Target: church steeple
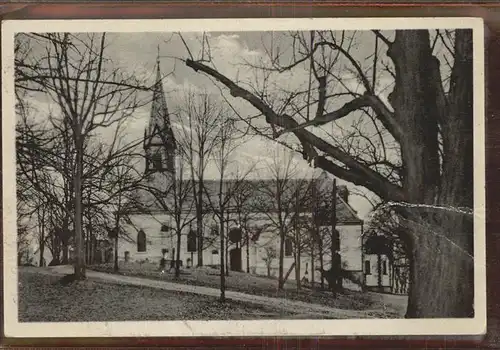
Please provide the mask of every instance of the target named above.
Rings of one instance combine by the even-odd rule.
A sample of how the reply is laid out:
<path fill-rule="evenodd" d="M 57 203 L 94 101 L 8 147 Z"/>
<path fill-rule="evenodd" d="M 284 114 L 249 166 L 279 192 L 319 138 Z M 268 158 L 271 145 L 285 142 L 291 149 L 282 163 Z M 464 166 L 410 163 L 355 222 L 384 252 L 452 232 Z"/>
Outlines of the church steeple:
<path fill-rule="evenodd" d="M 175 154 L 176 144 L 174 135 L 171 126 L 167 104 L 163 86 L 159 56 L 159 49 L 156 65 L 156 79 L 153 91 L 153 96 L 150 117 L 148 125 L 145 131 L 144 140 L 144 147 L 146 154 L 146 172 L 164 172 L 175 173 Z"/>

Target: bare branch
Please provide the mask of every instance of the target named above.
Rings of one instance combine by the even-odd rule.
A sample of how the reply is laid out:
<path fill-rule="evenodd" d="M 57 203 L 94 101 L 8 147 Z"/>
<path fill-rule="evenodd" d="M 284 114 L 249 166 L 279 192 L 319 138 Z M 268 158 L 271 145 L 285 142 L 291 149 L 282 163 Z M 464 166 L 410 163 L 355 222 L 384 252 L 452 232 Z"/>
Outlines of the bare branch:
<path fill-rule="evenodd" d="M 302 142 L 316 148 L 321 151 L 344 163 L 350 170 L 362 174 L 366 177 L 365 183 L 369 189 L 376 193 L 383 193 L 396 200 L 400 200 L 405 197 L 400 187 L 389 182 L 381 175 L 356 161 L 351 156 L 304 129 L 294 130 L 294 133 L 299 139 Z M 197 71 L 201 71 L 213 77 L 228 87 L 232 96 L 243 98 L 255 107 L 265 116 L 268 123 L 273 123 L 285 129 L 295 129 L 299 124 L 292 118 L 286 115 L 278 115 L 268 106 L 261 100 L 247 90 L 240 87 L 228 78 L 217 71 L 201 63 L 190 60 L 186 60 L 186 65 Z"/>
<path fill-rule="evenodd" d="M 392 46 L 393 43 L 382 34 L 381 33 L 379 30 L 372 30 L 372 32 L 388 46 Z"/>

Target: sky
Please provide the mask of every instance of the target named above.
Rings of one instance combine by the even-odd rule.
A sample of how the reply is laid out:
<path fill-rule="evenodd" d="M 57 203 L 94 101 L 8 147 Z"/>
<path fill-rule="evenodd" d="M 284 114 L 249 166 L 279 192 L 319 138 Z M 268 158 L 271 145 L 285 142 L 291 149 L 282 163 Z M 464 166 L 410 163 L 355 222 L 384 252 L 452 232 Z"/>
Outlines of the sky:
<path fill-rule="evenodd" d="M 269 93 L 267 97 L 270 104 L 283 98 L 280 92 L 302 90 L 309 85 L 309 70 L 307 62 L 280 74 L 273 73 L 267 81 L 263 71 L 252 68 L 248 64 L 270 66 L 269 53 L 281 53 L 281 64 L 288 65 L 294 58 L 293 54 L 301 50 L 291 38 L 291 34 L 283 32 L 214 32 L 205 34 L 199 33 L 182 33 L 182 38 L 175 33 L 106 33 L 107 48 L 104 54 L 110 58 L 111 65 L 148 84 L 154 84 L 156 63 L 159 56 L 165 94 L 169 110 L 174 115 L 184 104 L 186 91 L 206 92 L 223 102 L 228 101 L 243 118 L 257 115 L 256 109 L 245 101 L 231 97 L 225 89 L 208 77 L 187 67 L 182 60 L 192 55 L 195 59 L 206 58 L 210 55 L 212 65 L 221 73 L 234 80 L 247 89 L 261 91 L 266 87 Z M 257 162 L 253 176 L 258 177 L 266 177 L 266 166 L 278 152 L 283 152 L 283 146 L 262 137 L 253 136 L 242 139 L 242 146 L 238 148 L 234 155 L 232 165 L 240 171 Z M 375 37 L 371 31 L 346 33 L 344 37 L 356 36 L 350 45 L 350 52 L 359 63 L 367 76 L 372 76 L 371 70 L 375 48 Z M 352 64 L 341 58 L 334 67 L 340 80 L 332 82 L 332 93 L 345 92 L 346 88 L 358 92 L 364 92 L 352 68 Z M 358 125 L 360 114 L 353 113 L 352 117 L 314 129 L 314 133 L 332 142 L 349 136 L 351 126 Z M 124 138 L 135 141 L 143 137 L 150 115 L 150 104 L 136 110 L 126 123 Z M 376 91 L 382 100 L 388 107 L 387 96 L 392 90 L 392 77 L 382 69 L 378 69 Z M 353 195 L 350 199 L 350 203 L 363 219 L 367 218 L 371 205 L 366 199 Z M 318 174 L 298 154 L 293 160 L 298 171 L 296 176 L 307 177 Z M 351 97 L 339 96 L 328 100 L 326 111 L 335 110 L 351 99 Z M 33 100 L 38 110 L 53 110 L 53 104 L 44 97 L 36 94 Z M 379 65 L 391 65 L 380 42 L 378 44 Z M 206 178 L 217 178 L 219 170 L 213 165 L 207 169 Z M 109 139 L 113 132 L 113 128 L 100 130 L 100 137 Z M 173 116 L 174 133 L 184 122 Z M 285 136 L 279 139 L 294 144 L 293 136 Z M 365 190 L 347 184 L 349 188 L 372 195 Z M 341 32 L 334 32 L 335 37 L 340 41 Z M 384 35 L 390 38 L 394 34 L 387 31 Z M 256 123 L 265 124 L 262 116 Z M 363 130 L 369 134 L 374 131 L 369 128 Z M 343 180 L 338 180 L 338 184 L 346 184 Z M 302 33 L 307 38 L 310 33 Z"/>
<path fill-rule="evenodd" d="M 220 94 L 219 85 L 215 85 L 210 78 L 195 72 L 178 59 L 187 57 L 188 53 L 183 43 L 175 34 L 162 34 L 136 33 L 138 34 L 114 35 L 112 39 L 109 54 L 115 57 L 120 57 L 120 63 L 125 67 L 132 67 L 141 76 L 152 79 L 157 55 L 159 49 L 161 72 L 168 77 L 164 81 L 164 86 L 167 96 L 167 102 L 171 111 L 175 110 L 182 101 L 182 92 L 186 89 L 206 90 L 216 95 Z M 235 33 L 210 33 L 210 45 L 215 67 L 226 76 L 255 85 L 255 72 L 243 66 L 244 61 L 258 62 L 266 57 L 264 45 L 271 47 L 271 35 L 275 41 L 281 41 L 282 48 L 287 46 L 287 33 L 282 33 L 242 32 Z M 254 176 L 267 177 L 266 168 L 276 153 L 283 147 L 261 137 L 253 137 L 245 140 L 244 146 L 235 152 L 236 166 L 244 168 L 246 163 L 258 162 Z M 284 74 L 273 82 L 285 87 L 305 85 L 310 74 L 304 69 L 297 69 L 291 74 Z M 361 197 L 352 194 L 349 201 L 362 218 L 366 218 L 371 208 L 371 204 Z M 183 37 L 190 49 L 193 56 L 200 57 L 200 33 L 183 33 Z M 295 159 L 298 176 L 306 176 L 317 175 L 319 171 L 315 171 L 298 155 Z M 229 98 L 242 115 L 255 115 L 255 109 L 244 101 Z M 138 117 L 131 127 L 141 136 L 147 124 L 149 110 L 145 109 L 143 117 Z M 368 57 L 374 48 L 369 46 L 359 45 L 360 49 L 356 52 L 359 58 Z M 215 178 L 219 175 L 216 167 L 208 167 L 206 176 Z M 338 184 L 346 184 L 343 180 L 338 180 Z M 370 34 L 360 35 L 360 40 Z"/>

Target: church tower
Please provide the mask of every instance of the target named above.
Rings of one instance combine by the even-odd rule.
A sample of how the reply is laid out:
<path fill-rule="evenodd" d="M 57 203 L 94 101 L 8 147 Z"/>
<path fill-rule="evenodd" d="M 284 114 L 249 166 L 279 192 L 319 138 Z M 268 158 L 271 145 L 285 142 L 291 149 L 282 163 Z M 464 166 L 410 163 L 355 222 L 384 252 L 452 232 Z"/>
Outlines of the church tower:
<path fill-rule="evenodd" d="M 169 184 L 176 171 L 175 166 L 176 141 L 172 130 L 161 76 L 159 56 L 158 55 L 156 71 L 156 79 L 154 88 L 152 104 L 149 122 L 144 134 L 144 149 L 146 157 L 145 171 L 148 179 L 149 185 L 154 186 L 159 189 Z"/>

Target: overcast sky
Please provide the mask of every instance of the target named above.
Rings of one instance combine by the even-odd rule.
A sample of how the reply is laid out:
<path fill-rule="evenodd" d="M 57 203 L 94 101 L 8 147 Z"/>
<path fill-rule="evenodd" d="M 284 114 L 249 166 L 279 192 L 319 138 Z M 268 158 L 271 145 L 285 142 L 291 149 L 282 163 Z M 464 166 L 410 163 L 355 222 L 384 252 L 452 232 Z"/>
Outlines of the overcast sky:
<path fill-rule="evenodd" d="M 105 55 L 110 58 L 111 64 L 150 84 L 154 83 L 156 62 L 159 53 L 161 71 L 164 76 L 163 82 L 169 111 L 174 113 L 181 108 L 187 90 L 206 91 L 220 99 L 222 93 L 243 118 L 257 115 L 255 108 L 243 100 L 232 98 L 225 89 L 208 77 L 189 68 L 179 59 L 186 59 L 190 54 L 196 58 L 202 57 L 202 33 L 183 33 L 183 39 L 189 48 L 189 52 L 179 36 L 171 33 L 108 33 L 106 38 L 108 44 Z M 269 64 L 269 59 L 266 50 L 279 50 L 283 55 L 283 63 L 291 62 L 293 49 L 289 33 L 279 32 L 235 32 L 217 33 L 213 32 L 204 36 L 209 43 L 212 62 L 218 71 L 245 87 L 261 87 L 264 83 L 262 74 L 244 63 Z M 238 149 L 235 155 L 233 165 L 243 172 L 248 165 L 258 161 L 257 170 L 253 176 L 266 177 L 266 164 L 280 146 L 259 136 L 243 139 L 244 145 Z M 272 76 L 270 91 L 294 91 L 308 85 L 309 69 L 305 63 L 288 72 Z M 356 33 L 356 39 L 351 43 L 350 51 L 369 76 L 375 45 L 374 34 L 370 31 Z M 126 126 L 126 137 L 134 140 L 142 137 L 150 117 L 150 105 L 135 111 Z M 341 136 L 359 118 L 359 114 L 336 123 L 330 123 L 320 128 L 315 128 L 315 133 L 327 137 L 334 135 Z M 345 60 L 336 64 L 337 73 L 349 89 L 362 93 L 362 88 L 358 79 L 354 76 L 352 66 Z M 392 78 L 382 69 L 378 69 L 376 90 L 383 101 L 387 104 L 387 96 L 392 90 Z M 351 196 L 351 204 L 364 219 L 371 208 L 367 201 L 357 196 Z M 296 155 L 296 166 L 299 170 L 297 176 L 311 176 L 314 172 L 301 157 Z M 339 97 L 331 100 L 326 107 L 327 111 L 334 110 L 347 102 L 350 98 Z M 383 44 L 378 42 L 379 64 L 390 64 Z M 52 108 L 42 96 L 36 96 L 34 100 L 40 109 Z M 219 175 L 216 166 L 210 166 L 207 170 L 207 178 L 215 178 Z M 102 138 L 112 134 L 113 130 L 102 130 Z M 173 118 L 174 129 L 183 122 Z M 334 87 L 333 92 L 341 92 L 343 87 Z M 285 141 L 295 142 L 290 137 L 281 138 Z M 385 32 L 388 37 L 392 37 L 392 32 Z M 209 52 L 205 44 L 205 55 Z M 347 37 L 354 33 L 350 32 Z"/>

